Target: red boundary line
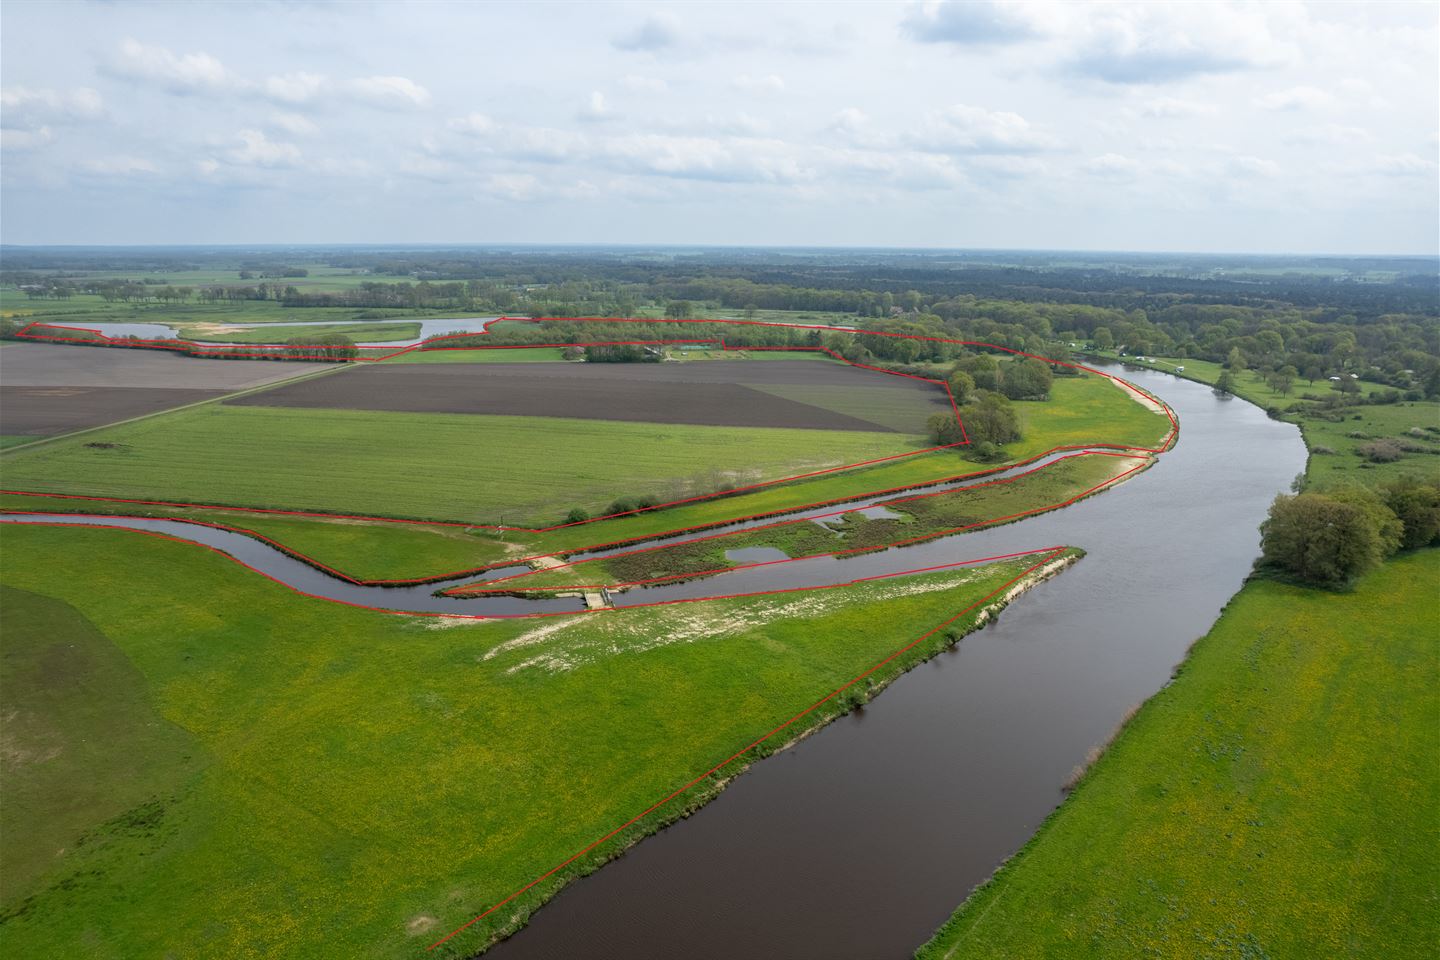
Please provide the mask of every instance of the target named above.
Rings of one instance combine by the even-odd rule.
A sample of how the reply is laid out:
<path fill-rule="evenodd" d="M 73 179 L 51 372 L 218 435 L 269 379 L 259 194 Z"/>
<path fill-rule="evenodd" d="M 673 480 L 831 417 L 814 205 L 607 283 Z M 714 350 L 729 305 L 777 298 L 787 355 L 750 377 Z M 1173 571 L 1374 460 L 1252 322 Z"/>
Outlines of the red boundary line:
<path fill-rule="evenodd" d="M 620 608 L 604 608 L 592 611 L 522 615 L 531 618 L 540 616 L 577 616 L 613 612 L 615 610 L 642 609 L 648 607 L 678 604 L 680 603 L 704 602 L 705 601 L 834 589 L 869 581 L 885 579 L 1043 553 L 1040 560 L 1008 582 L 907 644 L 890 653 L 878 662 L 727 758 L 609 832 L 430 945 L 427 949 L 432 951 L 676 798 L 705 779 L 777 735 L 901 655 L 924 641 L 1052 560 L 1068 549 L 1062 545 L 989 558 L 976 559 L 864 578 L 842 583 L 700 598 L 685 598 Z M 1172 411 L 1157 398 L 1125 380 L 1092 368 L 1076 364 L 1062 362 L 989 343 L 955 340 L 941 337 L 917 336 L 882 331 L 863 331 L 826 325 L 791 325 L 763 321 L 709 321 L 709 320 L 672 321 L 634 320 L 624 318 L 534 318 L 539 321 L 540 319 L 563 319 L 577 322 L 714 322 L 714 323 L 732 323 L 758 326 L 783 327 L 788 329 L 832 330 L 854 335 L 888 336 L 902 339 L 914 339 L 923 341 L 957 344 L 956 345 L 981 346 L 1020 356 L 1032 357 L 1051 364 L 1058 364 L 1112 379 L 1127 389 L 1161 406 L 1171 424 L 1171 429 L 1157 448 L 1132 447 L 1123 445 L 1097 445 L 1096 446 L 1113 446 L 1117 450 L 1127 450 L 1145 454 L 1159 454 L 1169 447 L 1179 428 Z M 286 584 L 252 567 L 249 564 L 216 548 L 153 531 L 135 530 L 134 528 L 112 527 L 97 524 L 33 523 L 38 526 L 83 527 L 104 530 L 125 530 L 177 543 L 189 543 L 201 546 L 265 577 L 266 578 L 300 595 L 312 598 L 328 600 L 300 590 L 288 584 Z M 77 497 L 78 496 L 44 494 L 39 492 L 5 490 L 0 492 L 39 497 L 60 496 L 68 499 L 82 499 L 108 502 L 131 502 L 140 504 L 189 507 L 198 509 L 230 509 L 230 510 L 245 510 L 246 508 L 207 507 L 199 504 L 165 502 L 165 501 L 130 501 L 119 498 Z M 71 342 L 96 343 L 93 341 L 79 338 L 56 338 L 35 334 L 31 332 L 37 326 L 48 326 L 53 329 L 78 329 L 94 333 L 103 338 L 103 341 L 111 341 L 112 339 L 87 328 L 65 328 L 37 323 L 32 323 L 23 329 L 16 335 L 37 340 L 67 341 Z M 435 614 L 381 609 L 346 601 L 331 601 L 354 607 L 394 615 L 447 616 L 461 619 L 490 619 L 473 615 Z M 147 345 L 159 349 L 178 349 L 189 354 L 189 350 L 177 343 L 166 344 L 162 342 L 120 341 L 113 341 L 114 345 L 146 347 Z M 575 346 L 584 344 L 559 344 L 560 345 L 526 344 L 491 347 L 449 347 L 429 348 L 428 349 L 515 349 L 542 346 Z M 248 512 L 274 513 L 273 514 L 290 514 L 290 515 L 345 518 L 343 515 L 308 513 L 299 511 L 252 510 Z M 1144 466 L 1140 465 L 1058 506 L 1073 503 L 1078 498 L 1117 481 Z M 418 344 L 382 358 L 362 358 L 372 362 L 404 354 L 416 349 L 423 349 L 434 340 Z M 943 384 L 959 421 L 959 410 L 946 382 L 931 380 L 923 377 L 913 377 L 911 374 L 895 374 Z M 402 520 L 394 518 L 351 516 L 349 518 L 401 523 L 425 523 L 428 521 Z M 799 348 L 773 347 L 773 348 L 759 348 L 736 347 L 732 349 L 816 349 L 844 362 L 845 359 L 824 348 Z M 479 333 L 486 334 L 492 324 L 504 320 L 531 320 L 531 318 L 499 318 L 487 322 Z M 680 504 L 690 501 L 707 499 L 714 495 L 675 501 L 651 509 Z M 804 476 L 813 476 L 833 470 L 819 471 L 817 474 L 809 474 L 780 481 L 754 485 L 757 487 L 770 485 L 771 483 L 787 482 L 789 480 L 801 479 Z M 331 568 L 316 564 L 350 582 L 360 582 Z M 456 522 L 439 522 L 441 525 L 486 528 L 475 524 L 456 523 Z M 833 469 L 841 470 L 897 458 L 893 457 Z M 562 524 L 547 528 L 539 528 L 528 532 L 543 532 L 577 524 Z M 183 521 L 184 522 L 194 522 L 221 529 L 234 529 L 225 527 L 223 524 L 207 523 L 202 521 Z M 1037 456 L 1027 463 L 1068 447 L 1058 447 Z M 942 446 L 899 456 L 909 456 L 944 448 Z M 941 491 L 933 494 L 921 494 L 907 499 L 938 495 L 949 491 Z M 726 495 L 733 495 L 744 490 L 754 489 L 754 487 L 742 488 L 736 491 L 726 491 Z M 807 506 L 786 508 L 785 512 L 807 509 Z M 452 336 L 474 336 L 474 333 L 452 335 L 436 339 L 450 339 Z M 715 342 L 703 339 L 702 341 L 659 341 L 661 344 L 670 342 Z M 732 348 L 726 345 L 722 339 L 720 345 L 722 350 Z M 868 367 L 862 364 L 852 364 L 878 371 L 880 368 Z M 263 537 L 258 537 L 275 546 L 275 542 Z M 244 356 L 236 353 L 225 354 L 230 357 Z M 71 516 L 94 516 L 85 514 L 72 514 Z M 728 525 L 740 521 L 730 520 L 726 522 Z M 489 527 L 488 529 L 510 529 L 511 528 Z M 860 498 L 876 494 L 860 494 Z M 811 506 L 824 505 L 825 501 Z M 880 372 L 896 373 L 881 369 Z M 960 427 L 964 436 L 963 422 Z M 976 475 L 994 471 L 983 471 Z M 968 444 L 968 437 L 962 442 Z M 928 539 L 929 536 L 914 539 Z M 958 446 L 963 444 L 955 444 L 946 446 Z M 104 342 L 101 345 L 112 345 Z M 609 519 L 602 517 L 593 519 Z M 617 514 L 612 516 L 620 516 L 624 514 Z M 272 356 L 272 355 L 258 355 L 258 356 Z M 1027 514 L 1018 514 L 1015 517 Z M 1101 453 L 1102 451 L 1091 451 Z M 594 520 L 584 522 L 594 522 Z"/>
<path fill-rule="evenodd" d="M 600 516 L 581 521 L 534 528 L 307 511 L 62 494 L 3 489 L 4 494 L 166 507 L 255 513 L 272 515 L 457 527 L 503 532 L 544 533 L 701 501 L 730 497 L 772 486 L 925 454 L 969 444 L 955 399 L 946 381 L 910 375 L 852 362 L 824 347 L 732 347 L 719 340 L 722 350 L 785 350 L 822 352 L 845 363 L 862 368 L 937 384 L 945 390 L 965 438 L 961 443 L 929 448 L 825 469 L 736 488 L 732 490 L 669 501 L 653 507 Z M 381 360 L 418 350 L 520 349 L 588 345 L 575 343 L 431 347 L 436 342 L 455 338 L 488 335 L 491 325 L 501 322 L 540 322 L 544 320 L 584 323 L 712 323 L 830 331 L 981 347 L 1037 359 L 1110 379 L 1133 393 L 1160 406 L 1170 422 L 1170 429 L 1156 448 L 1115 444 L 1061 445 L 1016 464 L 928 481 L 922 486 L 946 483 L 972 476 L 977 477 L 1022 465 L 1062 451 L 1102 447 L 1157 455 L 1169 447 L 1178 431 L 1178 423 L 1169 407 L 1147 392 L 1116 376 L 1078 364 L 1053 360 L 990 343 L 878 331 L 863 331 L 826 325 L 796 325 L 759 321 L 729 320 L 681 320 L 663 321 L 617 318 L 521 318 L 499 317 L 485 322 L 480 332 L 443 335 L 368 361 Z M 29 339 L 132 347 L 136 346 L 172 350 L 191 341 L 151 341 L 112 339 L 93 329 L 44 324 L 36 320 L 16 334 Z M 730 518 L 720 523 L 701 524 L 643 535 L 659 537 L 672 536 L 692 530 L 735 523 L 914 488 L 908 486 L 868 492 L 737 518 Z M 471 570 L 415 579 L 363 580 L 341 574 L 346 579 L 366 585 L 413 584 L 483 572 L 498 565 L 492 564 Z M 102 340 L 52 337 L 31 332 L 38 327 L 93 332 Z M 710 340 L 663 340 L 659 341 L 618 341 L 614 343 L 714 343 Z M 570 551 L 599 549 L 625 543 L 626 538 Z M 531 557 L 509 561 L 505 565 L 538 559 Z M 286 551 L 308 561 L 303 555 Z M 287 350 L 283 345 L 269 345 Z"/>
<path fill-rule="evenodd" d="M 757 562 L 641 580 L 619 582 L 611 584 L 565 584 L 530 587 L 523 584 L 496 589 L 497 584 L 508 584 L 537 575 L 628 556 L 668 549 L 677 545 L 663 543 L 640 549 L 534 569 L 502 578 L 449 588 L 441 595 L 460 598 L 499 594 L 512 595 L 522 591 L 547 592 L 608 589 L 619 590 L 701 578 L 744 570 L 826 557 L 840 558 L 914 544 L 984 527 L 1001 524 L 1066 507 L 1119 482 L 1145 467 L 1149 461 L 1149 456 L 1089 451 L 1069 454 L 1049 463 L 1013 476 L 970 486 L 926 493 L 884 501 L 875 505 L 897 504 L 992 486 L 1009 484 L 1048 469 L 1066 460 L 1090 455 L 1139 460 L 1138 464 L 1063 501 L 1007 515 L 881 544 Z M 685 544 L 698 543 L 846 514 L 853 510 L 842 509 L 825 514 L 789 520 L 686 540 Z"/>
<path fill-rule="evenodd" d="M 762 745 L 877 671 L 1064 553 L 1069 547 L 1057 545 L 991 557 L 977 558 L 910 570 L 859 578 L 843 583 L 773 590 L 695 599 L 687 598 L 621 608 L 610 608 L 551 615 L 580 616 L 625 610 L 697 602 L 829 590 L 871 582 L 1041 554 L 1037 562 L 991 592 L 908 643 L 896 649 L 862 672 L 618 826 L 428 946 L 427 952 L 434 950 L 678 797 L 708 777 Z M 272 577 L 217 548 L 154 531 L 101 525 L 35 522 L 26 526 L 70 527 L 136 533 L 165 541 L 202 547 L 300 595 L 313 599 L 328 600 L 305 592 Z M 344 601 L 329 600 L 345 605 L 392 615 L 438 616 L 457 616 L 462 619 L 485 619 L 466 615 L 413 613 L 376 608 Z"/>
<path fill-rule="evenodd" d="M 589 844 L 571 856 L 428 946 L 427 951 L 433 951 L 630 827 L 691 789 L 705 779 L 765 743 L 894 660 L 1009 588 L 1065 552 L 1066 546 L 1055 546 L 992 559 L 997 560 L 1041 554 L 1040 560 L 998 588 L 886 656 L 865 670 L 728 757 Z M 927 569 L 934 570 L 967 564 L 963 562 Z"/>

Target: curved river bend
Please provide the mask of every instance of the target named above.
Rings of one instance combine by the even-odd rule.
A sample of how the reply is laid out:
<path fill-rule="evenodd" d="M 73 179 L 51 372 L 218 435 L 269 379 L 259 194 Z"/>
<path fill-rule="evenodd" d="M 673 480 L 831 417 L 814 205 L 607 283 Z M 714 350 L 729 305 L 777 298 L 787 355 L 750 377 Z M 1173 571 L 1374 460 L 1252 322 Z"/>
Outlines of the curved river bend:
<path fill-rule="evenodd" d="M 1127 369 L 1125 377 L 1170 403 L 1182 423 L 1179 443 L 1151 468 L 1107 493 L 1021 523 L 858 558 L 812 562 L 845 571 L 842 579 L 1054 544 L 1081 545 L 1089 555 L 1066 573 L 1017 599 L 992 625 L 962 640 L 957 649 L 906 673 L 868 706 L 757 765 L 696 814 L 637 845 L 617 861 L 574 883 L 538 912 L 529 926 L 485 954 L 498 960 L 565 957 L 623 960 L 750 957 L 879 960 L 907 958 L 999 863 L 1018 849 L 1063 797 L 1059 787 L 1092 746 L 1104 741 L 1130 707 L 1152 696 L 1242 583 L 1258 553 L 1258 527 L 1272 498 L 1304 469 L 1306 453 L 1295 426 L 1269 420 L 1259 408 L 1167 374 Z M 755 579 L 818 582 L 806 561 L 723 576 L 728 591 L 753 589 Z M 679 585 L 698 592 L 718 592 L 713 581 Z"/>
<path fill-rule="evenodd" d="M 638 845 L 621 858 L 568 888 L 537 913 L 530 926 L 486 954 L 504 960 L 566 956 L 622 960 L 754 957 L 906 958 L 1001 861 L 1019 848 L 1062 797 L 1060 785 L 1091 746 L 1104 741 L 1128 708 L 1152 695 L 1241 584 L 1258 552 L 1258 526 L 1271 499 L 1304 469 L 1305 451 L 1295 427 L 1269 420 L 1256 406 L 1216 395 L 1205 386 L 1152 371 L 1128 369 L 1124 376 L 1170 403 L 1182 422 L 1179 443 L 1153 467 L 1103 495 L 1020 523 L 842 560 L 824 558 L 769 566 L 618 595 L 621 604 L 823 584 L 1060 544 L 1082 546 L 1089 554 L 1080 564 L 1013 603 L 999 619 L 951 651 L 897 679 L 875 702 L 751 769 L 698 813 Z M 93 522 L 149 529 L 211 545 L 304 592 L 360 604 L 423 612 L 502 614 L 578 609 L 579 600 L 462 599 L 433 597 L 444 582 L 398 589 L 345 585 L 248 537 L 174 521 L 129 519 Z"/>

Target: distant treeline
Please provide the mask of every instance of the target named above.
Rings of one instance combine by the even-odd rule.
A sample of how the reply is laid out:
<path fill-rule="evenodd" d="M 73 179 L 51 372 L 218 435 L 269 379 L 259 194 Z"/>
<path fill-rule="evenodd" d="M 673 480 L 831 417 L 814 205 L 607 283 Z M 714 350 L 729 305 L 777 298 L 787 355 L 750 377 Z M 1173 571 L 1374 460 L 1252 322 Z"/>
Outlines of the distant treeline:
<path fill-rule="evenodd" d="M 84 277 L 83 269 L 115 270 L 126 259 L 117 251 L 67 251 L 7 248 L 3 278 L 34 296 L 65 298 L 81 291 L 128 302 L 271 300 L 289 307 L 341 307 L 364 311 L 422 310 L 565 317 L 590 316 L 630 317 L 657 312 L 676 319 L 718 314 L 753 318 L 771 310 L 846 317 L 857 326 L 992 343 L 1063 360 L 1073 350 L 1120 348 L 1132 354 L 1190 357 L 1228 363 L 1232 357 L 1280 382 L 1353 375 L 1406 392 L 1434 396 L 1440 391 L 1440 273 L 1434 258 L 1278 258 L 1015 253 L 577 250 L 377 250 L 285 251 L 284 270 L 322 263 L 369 273 L 376 278 L 344 290 L 312 292 L 279 282 L 185 287 Z M 222 251 L 136 251 L 129 265 L 153 269 L 214 268 L 224 260 Z M 865 345 L 871 356 L 905 364 L 911 347 Z M 241 263 L 275 266 L 257 254 Z M 917 358 L 937 352 L 919 345 Z"/>

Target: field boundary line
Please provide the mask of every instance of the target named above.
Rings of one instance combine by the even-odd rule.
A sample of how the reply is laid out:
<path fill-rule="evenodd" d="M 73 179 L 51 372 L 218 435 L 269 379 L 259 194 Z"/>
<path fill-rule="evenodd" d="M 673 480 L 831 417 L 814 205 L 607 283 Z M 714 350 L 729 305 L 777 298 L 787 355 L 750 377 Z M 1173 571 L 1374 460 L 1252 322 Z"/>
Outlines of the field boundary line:
<path fill-rule="evenodd" d="M 880 506 L 930 498 L 1019 481 L 1071 459 L 1089 456 L 1107 456 L 1140 461 L 1135 466 L 1088 488 L 1065 500 L 1002 516 L 885 543 L 793 557 L 787 557 L 707 570 L 674 574 L 662 577 L 609 584 L 567 584 L 530 587 L 523 584 L 525 578 L 566 568 L 667 549 L 675 545 L 663 543 L 637 550 L 604 555 L 527 571 L 509 576 L 446 589 L 439 595 L 460 598 L 499 594 L 512 596 L 521 592 L 547 592 L 602 589 L 619 590 L 697 579 L 752 569 L 827 557 L 841 558 L 910 545 L 981 528 L 1004 524 L 1066 507 L 1125 480 L 1151 463 L 1152 456 L 1137 454 L 1116 454 L 1104 451 L 1084 451 L 1069 454 L 1020 474 L 974 485 L 886 500 L 874 505 Z M 842 515 L 852 511 L 841 509 L 831 513 L 779 521 L 775 523 L 686 540 L 685 544 L 702 543 L 744 533 L 765 530 Z M 511 584 L 521 580 L 517 586 L 496 587 L 501 584 Z"/>
<path fill-rule="evenodd" d="M 202 406 L 226 401 L 234 398 L 339 372 L 347 368 L 336 363 L 332 368 L 308 371 L 268 383 L 244 388 L 193 402 L 150 412 L 121 420 L 46 437 L 40 437 L 32 441 L 0 450 L 0 457 L 50 443 L 73 438 L 97 431 L 130 424 L 156 417 Z"/>
<path fill-rule="evenodd" d="M 742 531 L 725 531 L 725 527 L 825 506 L 848 503 L 891 493 L 903 494 L 913 490 L 973 478 L 1022 467 L 1065 451 L 1078 451 L 1072 455 L 1089 454 L 1148 459 L 1151 454 L 1115 452 L 1100 445 L 1075 447 L 1066 445 L 1053 448 L 1016 463 L 909 486 L 893 488 L 787 508 L 776 512 L 728 519 L 619 540 L 580 546 L 570 550 L 503 559 L 475 568 L 410 579 L 368 579 L 356 577 L 257 531 L 244 527 L 195 518 L 161 516 L 148 519 L 166 519 L 238 533 L 257 539 L 308 565 L 358 586 L 412 586 L 479 575 L 493 569 L 524 564 L 537 560 L 596 551 L 649 540 L 673 539 L 693 531 L 718 530 L 712 536 L 684 542 L 697 542 L 731 535 Z M 164 501 L 153 501 L 0 489 L 0 494 L 18 496 L 230 512 L 243 512 L 333 520 L 356 520 L 398 524 L 456 526 L 472 529 L 495 529 L 471 524 L 348 515 L 321 514 Z M 80 516 L 148 518 L 143 514 L 90 514 L 40 510 L 31 511 L 0 507 L 0 515 L 24 513 L 52 513 L 58 516 Z M 747 529 L 760 530 L 809 518 L 798 518 Z M 905 499 L 933 496 L 970 487 L 914 495 Z M 486 582 L 497 583 L 530 574 L 524 573 Z M 1009 479 L 1017 479 L 1043 469 L 1043 465 Z M 843 507 L 821 517 L 851 512 Z M 677 544 L 660 544 L 645 550 L 668 548 Z M 576 563 L 603 558 L 587 558 Z M 561 567 L 574 565 L 562 562 Z"/>
<path fill-rule="evenodd" d="M 848 360 L 834 351 L 821 346 L 777 347 L 731 347 L 722 338 L 718 342 L 722 350 L 781 350 L 799 352 L 820 352 L 846 364 L 874 371 L 940 385 L 945 391 L 964 439 L 959 442 L 839 466 L 736 488 L 730 490 L 680 499 L 652 506 L 542 527 L 522 527 L 454 521 L 396 518 L 254 507 L 250 508 L 165 501 L 145 501 L 100 497 L 88 498 L 77 495 L 49 494 L 53 496 L 160 506 L 180 506 L 199 509 L 227 509 L 270 514 L 372 520 L 455 526 L 500 532 L 543 533 L 694 503 L 728 498 L 757 490 L 968 445 L 969 440 L 954 396 L 947 381 L 888 370 Z M 1050 452 L 1094 446 L 1158 455 L 1170 447 L 1178 433 L 1178 423 L 1170 407 L 1155 396 L 1120 377 L 1079 364 L 1055 360 L 986 342 L 877 331 L 862 331 L 825 325 L 792 325 L 760 321 L 726 320 L 648 321 L 619 318 L 522 318 L 498 317 L 486 321 L 480 332 L 450 334 L 424 341 L 379 359 L 386 359 L 417 350 L 431 351 L 457 349 L 512 349 L 593 345 L 581 343 L 552 344 L 486 345 L 451 347 L 431 347 L 435 343 L 458 338 L 488 335 L 491 325 L 502 322 L 532 322 L 560 321 L 583 323 L 712 323 L 831 331 L 968 346 L 979 346 L 1070 368 L 1109 379 L 1161 407 L 1170 423 L 1170 430 L 1155 448 L 1117 444 L 1068 445 L 1052 448 Z M 23 328 L 16 336 L 37 340 L 55 340 L 95 346 L 133 347 L 176 350 L 176 343 L 187 344 L 191 341 L 153 341 L 112 339 L 90 328 L 59 326 L 35 321 Z M 94 333 L 103 339 L 58 338 L 32 332 L 37 326 Z M 614 341 L 610 344 L 717 343 L 712 339 L 681 340 L 673 339 L 654 341 Z M 745 518 L 753 519 L 826 505 L 822 502 L 790 507 Z M 949 482 L 964 475 L 916 484 L 920 487 Z M 4 490 L 0 492 L 36 496 L 47 495 L 37 491 Z M 270 384 L 247 390 L 245 394 L 277 387 L 282 384 Z M 25 444 L 5 452 L 31 449 L 37 444 Z M 871 491 L 850 499 L 882 494 L 890 491 Z M 48 438 L 45 442 L 73 437 L 83 430 L 60 437 Z M 311 375 L 320 376 L 330 371 L 314 371 Z M 146 415 L 155 416 L 175 411 L 169 410 Z M 336 370 L 345 369 L 345 364 L 335 363 Z M 744 522 L 729 518 L 724 524 Z M 230 396 L 200 402 L 213 403 Z M 372 363 L 377 358 L 363 358 Z"/>

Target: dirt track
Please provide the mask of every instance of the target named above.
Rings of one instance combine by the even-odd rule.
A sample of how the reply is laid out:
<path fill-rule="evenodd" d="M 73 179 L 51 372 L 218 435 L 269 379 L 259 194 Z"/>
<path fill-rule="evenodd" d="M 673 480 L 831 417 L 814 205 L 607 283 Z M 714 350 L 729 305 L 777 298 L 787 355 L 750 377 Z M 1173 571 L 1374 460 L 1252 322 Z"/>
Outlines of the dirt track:
<path fill-rule="evenodd" d="M 264 391 L 228 402 L 242 405 L 551 417 L 707 425 L 776 427 L 887 432 L 889 428 L 819 405 L 776 396 L 750 386 L 841 387 L 861 392 L 874 387 L 914 391 L 917 411 L 935 404 L 945 396 L 936 387 L 914 380 L 844 366 L 803 360 L 631 364 L 540 363 L 507 365 L 475 363 L 373 366 Z"/>

